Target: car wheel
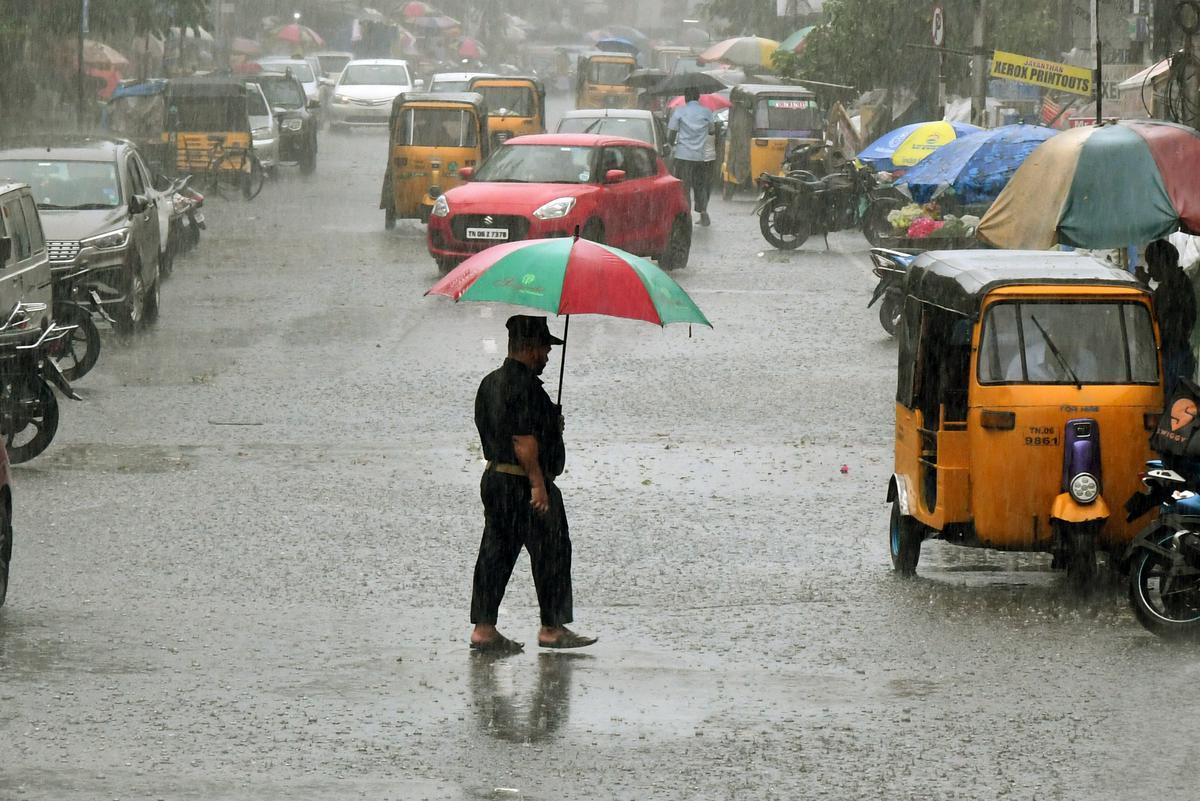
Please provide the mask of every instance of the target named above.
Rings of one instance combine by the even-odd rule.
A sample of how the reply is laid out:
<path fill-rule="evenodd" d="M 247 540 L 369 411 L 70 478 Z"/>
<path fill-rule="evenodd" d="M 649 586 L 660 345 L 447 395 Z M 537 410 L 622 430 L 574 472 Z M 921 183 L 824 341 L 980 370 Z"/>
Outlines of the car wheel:
<path fill-rule="evenodd" d="M 581 230 L 580 237 L 595 242 L 600 243 L 604 243 L 604 227 L 602 221 L 593 217 L 587 221 Z"/>
<path fill-rule="evenodd" d="M 151 326 L 157 323 L 160 311 L 160 288 L 161 280 L 156 279 L 150 288 L 145 294 L 142 315 L 142 323 L 143 327 Z"/>
<path fill-rule="evenodd" d="M 0 504 L 0 607 L 5 603 L 8 588 L 13 542 L 12 518 L 9 499 L 5 498 Z"/>
<path fill-rule="evenodd" d="M 131 336 L 141 327 L 146 300 L 146 286 L 141 274 L 142 270 L 140 263 L 135 263 L 132 270 L 132 274 L 128 280 L 125 299 L 114 317 L 117 333 L 122 336 Z"/>
<path fill-rule="evenodd" d="M 669 238 L 665 249 L 659 258 L 659 264 L 662 269 L 669 271 L 686 268 L 688 262 L 691 240 L 691 224 L 690 215 L 680 215 L 673 222 Z"/>
<path fill-rule="evenodd" d="M 440 273 L 444 275 L 450 272 L 457 266 L 458 262 L 452 259 L 439 257 L 435 257 L 435 262 Z"/>
<path fill-rule="evenodd" d="M 160 273 L 163 277 L 167 277 L 172 273 L 175 254 L 177 249 L 175 236 L 169 235 L 166 251 L 160 252 L 159 259 L 159 265 Z"/>

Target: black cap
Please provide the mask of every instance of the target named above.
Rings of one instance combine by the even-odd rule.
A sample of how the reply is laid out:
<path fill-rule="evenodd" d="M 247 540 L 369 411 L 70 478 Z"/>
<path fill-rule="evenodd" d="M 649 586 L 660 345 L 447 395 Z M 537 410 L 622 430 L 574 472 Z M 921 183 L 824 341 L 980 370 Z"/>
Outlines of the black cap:
<path fill-rule="evenodd" d="M 547 321 L 544 316 L 513 315 L 506 322 L 510 340 L 515 340 L 552 345 L 563 345 L 564 341 L 552 335 L 548 328 Z"/>

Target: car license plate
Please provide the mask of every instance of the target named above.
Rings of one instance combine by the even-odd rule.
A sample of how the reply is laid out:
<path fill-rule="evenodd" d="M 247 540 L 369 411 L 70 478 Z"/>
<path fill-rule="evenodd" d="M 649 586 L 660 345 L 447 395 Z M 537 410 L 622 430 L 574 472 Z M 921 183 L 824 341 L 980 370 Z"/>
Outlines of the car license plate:
<path fill-rule="evenodd" d="M 507 229 L 499 228 L 467 228 L 466 234 L 467 239 L 484 240 L 506 240 L 510 237 Z"/>

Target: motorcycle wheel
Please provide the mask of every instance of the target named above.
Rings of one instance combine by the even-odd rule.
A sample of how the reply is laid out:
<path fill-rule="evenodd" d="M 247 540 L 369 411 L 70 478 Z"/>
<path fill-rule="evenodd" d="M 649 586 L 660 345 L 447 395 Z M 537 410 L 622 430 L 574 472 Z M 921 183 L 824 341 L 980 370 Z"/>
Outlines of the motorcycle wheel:
<path fill-rule="evenodd" d="M 101 348 L 101 339 L 99 331 L 89 311 L 73 303 L 55 307 L 55 319 L 63 324 L 77 326 L 70 334 L 50 346 L 50 354 L 68 381 L 73 381 L 83 377 L 94 367 L 98 360 Z"/>
<path fill-rule="evenodd" d="M 889 548 L 894 571 L 902 576 L 909 577 L 915 575 L 923 537 L 920 524 L 913 518 L 902 514 L 898 501 L 893 501 L 889 530 Z"/>
<path fill-rule="evenodd" d="M 7 502 L 0 502 L 0 607 L 5 603 L 8 588 L 13 541 L 13 534 L 11 522 L 11 511 Z"/>
<path fill-rule="evenodd" d="M 12 415 L 13 427 L 22 426 L 19 430 L 5 432 L 5 442 L 11 464 L 22 463 L 32 459 L 44 451 L 54 438 L 59 422 L 58 400 L 49 384 L 40 376 L 30 380 L 28 387 L 13 386 L 12 390 L 23 394 L 19 399 L 5 399 L 19 408 Z"/>
<path fill-rule="evenodd" d="M 903 305 L 903 297 L 897 293 L 887 292 L 880 302 L 879 313 L 880 322 L 885 332 L 894 337 L 899 326 Z"/>
<path fill-rule="evenodd" d="M 1133 559 L 1129 575 L 1129 595 L 1134 614 L 1139 623 L 1150 632 L 1164 639 L 1176 640 L 1200 638 L 1200 575 L 1179 575 L 1178 564 L 1148 550 L 1140 550 Z M 1174 532 L 1163 528 L 1151 540 L 1160 547 L 1175 553 Z"/>
<path fill-rule="evenodd" d="M 895 209 L 899 208 L 899 204 L 894 200 L 884 199 L 873 202 L 863 216 L 862 227 L 864 235 L 870 244 L 875 247 L 880 247 L 892 233 L 892 227 L 887 218 L 888 213 Z"/>
<path fill-rule="evenodd" d="M 759 216 L 760 230 L 764 238 L 775 248 L 783 250 L 793 250 L 801 247 L 810 235 L 808 220 L 802 216 L 794 214 L 789 221 L 789 204 L 777 201 L 764 207 Z M 781 226 L 785 220 L 787 224 Z"/>

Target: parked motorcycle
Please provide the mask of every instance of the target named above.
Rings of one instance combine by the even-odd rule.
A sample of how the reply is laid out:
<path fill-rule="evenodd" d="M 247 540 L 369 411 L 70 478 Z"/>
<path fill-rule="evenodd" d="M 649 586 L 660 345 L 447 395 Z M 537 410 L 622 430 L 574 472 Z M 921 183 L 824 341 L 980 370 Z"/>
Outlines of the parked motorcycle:
<path fill-rule="evenodd" d="M 60 324 L 72 328 L 68 334 L 49 343 L 47 347 L 47 353 L 68 381 L 74 381 L 86 375 L 97 363 L 101 349 L 101 337 L 94 318 L 98 315 L 113 325 L 116 321 L 105 311 L 95 285 L 89 284 L 88 275 L 92 270 L 85 268 L 71 273 L 55 275 L 51 280 L 53 287 L 53 319 Z"/>
<path fill-rule="evenodd" d="M 759 216 L 760 230 L 765 239 L 776 248 L 790 250 L 798 248 L 813 234 L 822 234 L 828 249 L 828 232 L 862 226 L 874 199 L 877 183 L 874 172 L 870 168 L 847 162 L 839 169 L 821 177 L 806 170 L 797 170 L 785 175 L 774 176 L 766 173 L 759 175 L 760 198 L 754 212 Z"/>
<path fill-rule="evenodd" d="M 869 308 L 882 299 L 879 310 L 879 318 L 882 326 L 889 335 L 894 336 L 898 327 L 903 308 L 904 283 L 908 267 L 916 257 L 914 255 L 883 248 L 871 248 L 870 255 L 874 264 L 873 273 L 880 279 L 868 304 Z"/>
<path fill-rule="evenodd" d="M 58 404 L 52 385 L 69 398 L 81 400 L 48 353 L 48 348 L 75 329 L 71 326 L 50 323 L 40 330 L 31 326 L 32 315 L 44 312 L 47 305 L 39 303 L 16 303 L 0 329 L 0 432 L 4 438 L 11 463 L 20 463 L 32 459 L 48 447 L 56 433 L 59 419 Z"/>
<path fill-rule="evenodd" d="M 199 243 L 200 231 L 207 229 L 202 209 L 204 202 L 204 195 L 189 186 L 191 176 L 187 176 L 173 194 L 173 212 L 171 224 L 177 228 L 173 232 L 176 236 L 175 240 L 178 244 L 178 253 L 185 253 L 191 250 Z"/>

